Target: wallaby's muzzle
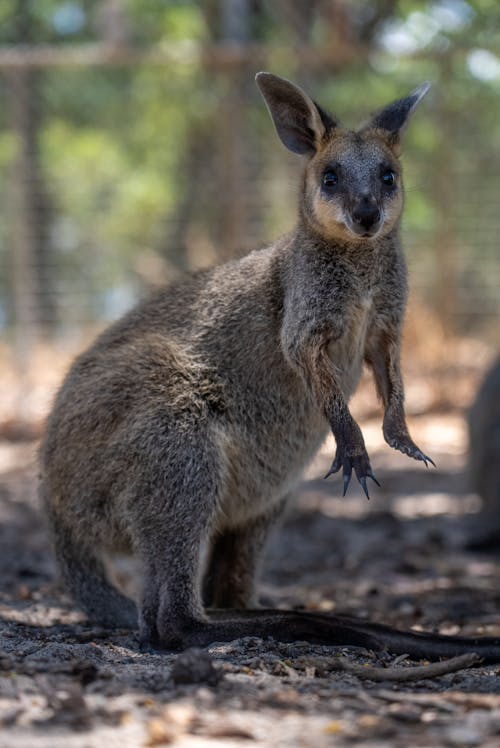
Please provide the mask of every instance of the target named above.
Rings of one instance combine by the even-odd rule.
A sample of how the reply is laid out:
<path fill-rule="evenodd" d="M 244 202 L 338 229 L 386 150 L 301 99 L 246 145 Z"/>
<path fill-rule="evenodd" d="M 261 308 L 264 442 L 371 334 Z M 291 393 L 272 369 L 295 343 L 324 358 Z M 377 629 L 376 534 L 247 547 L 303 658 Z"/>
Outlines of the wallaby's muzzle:
<path fill-rule="evenodd" d="M 351 212 L 346 215 L 346 224 L 349 230 L 358 236 L 373 237 L 378 233 L 383 221 L 382 214 L 377 205 L 367 196 L 356 202 Z"/>

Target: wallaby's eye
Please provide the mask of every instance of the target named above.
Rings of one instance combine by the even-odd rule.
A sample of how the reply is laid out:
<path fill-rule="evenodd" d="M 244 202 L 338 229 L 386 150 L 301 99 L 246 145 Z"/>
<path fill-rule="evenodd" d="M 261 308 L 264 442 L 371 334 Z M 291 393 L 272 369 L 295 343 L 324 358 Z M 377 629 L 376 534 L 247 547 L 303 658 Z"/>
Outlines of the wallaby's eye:
<path fill-rule="evenodd" d="M 323 178 L 323 186 L 329 189 L 335 187 L 338 183 L 338 176 L 333 170 L 329 170 L 324 173 Z"/>
<path fill-rule="evenodd" d="M 384 185 L 388 187 L 391 187 L 395 185 L 396 180 L 396 176 L 394 172 L 390 170 L 387 171 L 382 174 L 382 180 Z"/>

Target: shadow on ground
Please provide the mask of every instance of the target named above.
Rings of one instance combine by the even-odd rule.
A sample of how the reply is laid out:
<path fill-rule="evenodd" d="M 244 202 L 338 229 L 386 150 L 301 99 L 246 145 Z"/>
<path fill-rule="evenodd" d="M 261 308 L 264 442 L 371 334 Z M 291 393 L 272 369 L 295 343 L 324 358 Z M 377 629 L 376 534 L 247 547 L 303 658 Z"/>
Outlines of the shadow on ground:
<path fill-rule="evenodd" d="M 43 517 L 37 505 L 33 445 L 16 445 L 16 456 L 0 474 L 0 747 L 39 746 L 132 746 L 174 744 L 185 745 L 238 745 L 251 741 L 260 746 L 344 745 L 397 746 L 497 745 L 500 732 L 500 683 L 496 667 L 478 668 L 398 687 L 365 681 L 333 669 L 339 648 L 311 646 L 303 642 L 285 644 L 249 638 L 210 647 L 206 668 L 201 667 L 197 683 L 183 683 L 175 668 L 177 655 L 140 652 L 132 631 L 103 631 L 85 621 L 58 586 Z M 319 456 L 286 519 L 269 544 L 261 585 L 263 598 L 277 605 L 341 612 L 395 625 L 456 633 L 500 635 L 500 566 L 496 555 L 467 552 L 465 542 L 476 519 L 478 502 L 468 491 L 460 460 L 442 454 L 439 471 L 429 471 L 386 455 L 378 473 L 383 489 L 375 489 L 369 503 L 353 483 L 349 496 L 341 500 L 339 482 L 319 480 L 329 464 L 327 450 Z M 386 665 L 395 658 L 341 648 L 355 662 Z"/>

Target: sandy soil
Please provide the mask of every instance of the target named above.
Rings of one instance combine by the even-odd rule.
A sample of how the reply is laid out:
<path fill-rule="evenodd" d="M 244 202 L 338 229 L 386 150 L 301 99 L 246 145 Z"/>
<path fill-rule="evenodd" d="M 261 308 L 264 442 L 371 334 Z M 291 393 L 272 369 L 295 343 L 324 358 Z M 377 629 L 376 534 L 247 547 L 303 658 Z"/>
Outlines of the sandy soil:
<path fill-rule="evenodd" d="M 88 748 L 168 745 L 189 746 L 238 746 L 252 743 L 259 746 L 496 746 L 500 745 L 500 666 L 479 667 L 412 683 L 372 682 L 334 669 L 340 651 L 353 663 L 406 668 L 413 663 L 386 655 L 377 656 L 369 652 L 248 638 L 182 656 L 141 653 L 131 632 L 99 630 L 84 620 L 58 585 L 43 520 L 36 503 L 35 442 L 4 442 L 0 446 L 0 748 Z M 380 420 L 365 420 L 362 426 L 381 489 L 374 487 L 368 503 L 355 484 L 342 501 L 339 480 L 321 480 L 332 456 L 333 443 L 327 443 L 308 473 L 295 505 L 270 544 L 261 583 L 262 595 L 276 604 L 342 612 L 408 628 L 413 626 L 450 633 L 500 634 L 500 567 L 496 555 L 465 550 L 465 540 L 476 527 L 479 500 L 468 489 L 464 471 L 465 427 L 459 414 L 445 413 L 412 418 L 413 432 L 439 466 L 431 471 L 389 450 L 380 440 Z M 125 563 L 117 571 L 126 576 L 130 569 Z"/>

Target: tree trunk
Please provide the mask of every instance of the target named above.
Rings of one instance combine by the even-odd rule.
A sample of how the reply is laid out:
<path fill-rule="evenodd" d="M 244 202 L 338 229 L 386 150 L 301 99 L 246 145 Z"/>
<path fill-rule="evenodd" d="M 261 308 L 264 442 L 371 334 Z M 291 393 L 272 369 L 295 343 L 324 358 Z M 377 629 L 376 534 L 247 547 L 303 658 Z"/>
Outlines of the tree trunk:
<path fill-rule="evenodd" d="M 40 113 L 39 90 L 41 72 L 24 69 L 13 69 L 8 75 L 11 128 L 15 136 L 17 149 L 12 182 L 13 191 L 14 269 L 14 311 L 17 330 L 18 348 L 28 349 L 29 341 L 33 343 L 40 332 L 49 330 L 56 321 L 48 231 L 48 203 L 44 186 L 39 152 Z M 30 4 L 27 0 L 18 0 L 14 10 L 16 22 L 15 42 L 22 44 L 28 44 L 34 41 Z"/>

